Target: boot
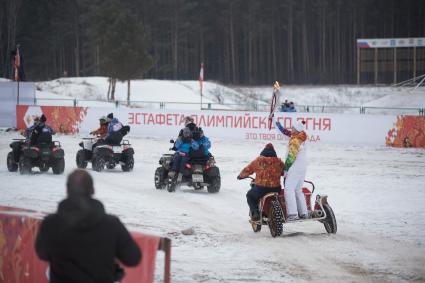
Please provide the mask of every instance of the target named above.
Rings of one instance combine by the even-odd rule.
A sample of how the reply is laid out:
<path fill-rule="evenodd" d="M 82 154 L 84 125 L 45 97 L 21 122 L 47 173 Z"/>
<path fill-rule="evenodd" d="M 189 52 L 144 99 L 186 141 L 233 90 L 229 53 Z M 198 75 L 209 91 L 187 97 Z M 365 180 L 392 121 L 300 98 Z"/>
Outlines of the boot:
<path fill-rule="evenodd" d="M 256 209 L 252 211 L 251 212 L 251 220 L 254 221 L 259 221 L 260 219 L 260 215 L 258 210 Z"/>
<path fill-rule="evenodd" d="M 292 221 L 299 220 L 298 215 L 295 214 L 291 214 L 290 216 L 289 214 L 286 220 L 287 221 Z"/>

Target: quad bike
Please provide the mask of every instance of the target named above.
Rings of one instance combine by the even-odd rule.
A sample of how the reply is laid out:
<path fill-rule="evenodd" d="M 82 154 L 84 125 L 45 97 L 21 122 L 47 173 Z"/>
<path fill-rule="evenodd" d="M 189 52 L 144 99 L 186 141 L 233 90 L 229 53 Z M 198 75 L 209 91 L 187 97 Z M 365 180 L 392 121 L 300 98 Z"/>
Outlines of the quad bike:
<path fill-rule="evenodd" d="M 259 204 L 260 219 L 258 221 L 248 220 L 251 224 L 253 231 L 257 232 L 261 231 L 262 225 L 268 225 L 271 233 L 272 237 L 280 236 L 283 231 L 283 225 L 286 221 L 287 216 L 283 188 L 279 193 L 269 193 L 260 199 Z M 305 187 L 302 188 L 306 201 L 308 212 L 310 217 L 306 219 L 301 219 L 290 222 L 299 222 L 318 221 L 324 224 L 327 233 L 331 233 L 335 234 L 337 231 L 337 225 L 335 216 L 332 209 L 329 204 L 326 195 L 316 195 L 316 198 L 313 209 L 311 205 L 311 196 L 315 189 L 314 183 L 309 181 L 304 181 L 312 186 L 312 191 Z M 255 185 L 253 177 L 248 177 L 252 179 L 251 183 L 251 187 Z"/>
<path fill-rule="evenodd" d="M 213 156 L 199 156 L 189 155 L 190 159 L 180 173 L 174 177 L 167 176 L 172 166 L 174 154 L 165 154 L 160 158 L 159 163 L 161 166 L 156 169 L 154 179 L 156 189 L 162 189 L 167 188 L 168 192 L 174 192 L 177 186 L 185 185 L 193 187 L 196 191 L 202 189 L 206 186 L 209 193 L 215 193 L 219 192 L 221 185 L 221 180 L 219 168 L 215 164 L 215 160 Z M 170 140 L 170 143 L 174 143 L 174 140 Z M 170 148 L 170 150 L 174 150 L 174 148 Z"/>
<path fill-rule="evenodd" d="M 30 174 L 33 167 L 39 167 L 40 172 L 46 172 L 51 167 L 54 174 L 63 174 L 65 166 L 64 152 L 61 147 L 60 142 L 56 141 L 34 145 L 30 145 L 25 139 L 14 139 L 10 146 L 13 150 L 7 154 L 7 167 L 10 172 L 15 172 L 19 169 L 20 174 Z"/>
<path fill-rule="evenodd" d="M 79 150 L 76 155 L 76 163 L 78 168 L 87 168 L 88 162 L 92 162 L 92 169 L 100 173 L 105 167 L 109 169 L 114 169 L 120 163 L 122 171 L 127 172 L 132 170 L 134 166 L 134 151 L 130 144 L 128 140 L 123 140 L 121 144 L 119 145 L 100 144 L 95 146 L 93 150 L 93 145 L 97 142 L 98 138 L 83 138 L 83 142 L 78 145 L 83 148 Z"/>

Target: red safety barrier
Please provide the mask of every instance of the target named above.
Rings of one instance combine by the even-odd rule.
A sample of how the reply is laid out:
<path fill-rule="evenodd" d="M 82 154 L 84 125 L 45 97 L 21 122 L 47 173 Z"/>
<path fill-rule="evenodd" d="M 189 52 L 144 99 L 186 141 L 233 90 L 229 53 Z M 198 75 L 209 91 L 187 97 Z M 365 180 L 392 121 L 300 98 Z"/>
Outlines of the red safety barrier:
<path fill-rule="evenodd" d="M 34 244 L 40 222 L 44 214 L 33 211 L 11 207 L 0 206 L 0 282 L 9 283 L 48 283 L 46 273 L 49 263 L 39 260 L 34 249 Z M 165 252 L 164 282 L 170 283 L 171 240 L 167 238 L 143 234 L 138 232 L 132 232 L 131 234 L 142 251 L 142 261 L 138 266 L 131 268 L 125 268 L 126 276 L 121 283 L 151 283 L 154 279 L 156 256 L 157 249 Z"/>

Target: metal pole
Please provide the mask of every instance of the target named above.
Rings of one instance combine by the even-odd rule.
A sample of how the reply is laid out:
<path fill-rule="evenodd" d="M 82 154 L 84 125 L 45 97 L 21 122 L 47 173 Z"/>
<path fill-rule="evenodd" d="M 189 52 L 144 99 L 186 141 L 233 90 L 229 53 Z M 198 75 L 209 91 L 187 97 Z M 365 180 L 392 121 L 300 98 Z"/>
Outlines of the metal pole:
<path fill-rule="evenodd" d="M 203 95 L 202 88 L 201 86 L 200 93 L 200 100 L 201 98 L 200 103 L 200 108 L 202 111 L 203 106 L 202 108 L 203 100 Z"/>
<path fill-rule="evenodd" d="M 361 53 L 360 48 L 357 47 L 357 85 L 361 84 L 360 83 L 360 51 Z"/>
<path fill-rule="evenodd" d="M 415 82 L 416 78 L 416 47 L 413 47 L 413 82 Z"/>
<path fill-rule="evenodd" d="M 378 76 L 378 48 L 375 48 L 374 53 L 374 81 L 375 85 L 377 84 Z"/>
<path fill-rule="evenodd" d="M 397 83 L 397 48 L 394 48 L 393 53 L 393 82 L 394 84 Z"/>
<path fill-rule="evenodd" d="M 18 78 L 17 85 L 17 105 L 19 105 L 20 101 L 20 85 L 19 80 Z"/>

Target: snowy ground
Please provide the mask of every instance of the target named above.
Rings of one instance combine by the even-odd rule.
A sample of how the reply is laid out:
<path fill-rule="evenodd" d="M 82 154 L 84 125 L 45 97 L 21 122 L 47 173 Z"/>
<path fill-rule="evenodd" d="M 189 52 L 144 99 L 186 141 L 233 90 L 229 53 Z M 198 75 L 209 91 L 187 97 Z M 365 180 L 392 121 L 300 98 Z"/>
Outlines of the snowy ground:
<path fill-rule="evenodd" d="M 257 234 L 253 232 L 248 222 L 248 212 L 245 196 L 250 184 L 247 180 L 237 181 L 236 176 L 243 167 L 259 153 L 264 143 L 231 142 L 212 139 L 214 153 L 222 174 L 222 190 L 216 195 L 183 187 L 175 193 L 154 189 L 153 176 L 159 158 L 169 147 L 168 141 L 151 138 L 131 138 L 136 154 L 134 172 L 124 173 L 117 169 L 99 173 L 90 171 L 95 179 L 96 195 L 105 205 L 108 212 L 119 215 L 128 228 L 172 238 L 172 282 L 411 282 L 425 282 L 425 211 L 422 206 L 425 196 L 425 149 L 400 149 L 377 147 L 313 144 L 308 147 L 310 164 L 307 177 L 316 183 L 318 193 L 327 194 L 336 215 L 338 224 L 338 234 L 328 235 L 321 223 L 293 223 L 284 226 L 283 237 L 272 238 L 267 227 Z M 9 173 L 6 168 L 6 155 L 9 150 L 8 143 L 18 134 L 2 132 L 0 136 L 0 204 L 51 212 L 55 211 L 57 204 L 65 195 L 65 177 L 75 166 L 75 155 L 78 148 L 79 137 L 55 136 L 61 141 L 66 153 L 66 169 L 64 175 L 57 176 L 50 173 L 21 176 L 17 173 Z M 193 226 L 195 235 L 183 236 L 180 231 Z M 287 145 L 275 143 L 279 156 L 284 154 Z M 159 257 L 156 280 L 160 279 L 162 265 Z"/>

